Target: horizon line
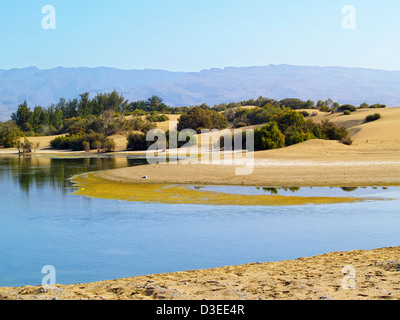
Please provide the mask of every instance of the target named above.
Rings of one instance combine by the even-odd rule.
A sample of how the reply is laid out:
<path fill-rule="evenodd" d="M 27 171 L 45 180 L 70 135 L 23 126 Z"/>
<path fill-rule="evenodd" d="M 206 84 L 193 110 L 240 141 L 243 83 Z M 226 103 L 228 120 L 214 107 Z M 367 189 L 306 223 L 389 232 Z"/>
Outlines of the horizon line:
<path fill-rule="evenodd" d="M 380 71 L 395 72 L 399 72 L 400 70 L 396 70 L 384 69 L 369 67 L 346 66 L 334 65 L 300 65 L 292 64 L 283 63 L 279 64 L 258 65 L 238 66 L 212 67 L 205 68 L 195 71 L 183 71 L 154 68 L 134 69 L 136 68 L 122 68 L 106 66 L 98 66 L 94 67 L 82 66 L 75 66 L 71 67 L 59 66 L 54 67 L 42 68 L 35 66 L 18 67 L 6 69 L 4 68 L 0 68 L 1 71 L 9 71 L 18 70 L 35 69 L 39 71 L 48 71 L 58 69 L 111 69 L 121 71 L 162 71 L 174 73 L 198 73 L 204 71 L 234 69 L 260 68 L 271 67 L 287 66 L 292 67 L 315 68 L 333 68 L 356 69 L 369 70 Z"/>

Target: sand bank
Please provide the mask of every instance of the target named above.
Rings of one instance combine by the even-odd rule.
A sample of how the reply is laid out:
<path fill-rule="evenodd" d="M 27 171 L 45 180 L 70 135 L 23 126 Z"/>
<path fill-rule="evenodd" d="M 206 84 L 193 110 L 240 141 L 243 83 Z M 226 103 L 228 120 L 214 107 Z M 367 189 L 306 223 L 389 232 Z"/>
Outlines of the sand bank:
<path fill-rule="evenodd" d="M 82 299 L 103 300 L 140 300 L 144 299 L 171 300 L 195 300 L 212 299 L 239 300 L 243 299 L 256 300 L 286 300 L 295 299 L 304 300 L 308 299 L 317 300 L 323 299 L 346 300 L 379 300 L 400 299 L 400 247 L 374 249 L 367 251 L 335 252 L 317 256 L 287 261 L 260 263 L 253 263 L 237 266 L 227 266 L 213 269 L 188 271 L 166 274 L 160 274 L 83 284 L 69 285 L 58 285 L 53 289 L 45 290 L 41 287 L 0 288 L 0 299 L 42 300 L 51 299 L 57 299 L 78 300 Z M 344 266 L 352 266 L 353 273 L 347 276 L 354 277 L 355 283 L 346 283 L 346 274 L 342 273 Z M 355 285 L 355 289 L 349 289 L 349 285 Z"/>

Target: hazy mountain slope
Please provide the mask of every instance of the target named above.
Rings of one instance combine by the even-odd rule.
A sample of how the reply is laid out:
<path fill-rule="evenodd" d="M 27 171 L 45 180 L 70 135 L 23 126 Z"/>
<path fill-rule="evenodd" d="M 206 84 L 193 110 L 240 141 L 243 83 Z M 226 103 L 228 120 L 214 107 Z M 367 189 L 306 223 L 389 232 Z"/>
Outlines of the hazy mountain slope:
<path fill-rule="evenodd" d="M 7 118 L 25 98 L 30 106 L 41 105 L 45 107 L 63 97 L 67 99 L 78 97 L 80 93 L 88 91 L 93 95 L 99 92 L 109 92 L 115 89 L 131 101 L 147 98 L 154 94 L 161 96 L 167 104 L 179 106 L 199 104 L 205 102 L 211 105 L 218 103 L 244 100 L 261 96 L 277 99 L 292 97 L 315 100 L 331 98 L 340 103 L 350 103 L 358 105 L 363 102 L 372 103 L 384 103 L 390 106 L 400 106 L 400 72 L 355 68 L 333 67 L 308 67 L 284 65 L 272 65 L 268 66 L 215 69 L 204 70 L 199 72 L 173 72 L 158 70 L 121 70 L 110 68 L 60 68 L 41 70 L 33 67 L 22 69 L 0 70 L 0 118 Z"/>

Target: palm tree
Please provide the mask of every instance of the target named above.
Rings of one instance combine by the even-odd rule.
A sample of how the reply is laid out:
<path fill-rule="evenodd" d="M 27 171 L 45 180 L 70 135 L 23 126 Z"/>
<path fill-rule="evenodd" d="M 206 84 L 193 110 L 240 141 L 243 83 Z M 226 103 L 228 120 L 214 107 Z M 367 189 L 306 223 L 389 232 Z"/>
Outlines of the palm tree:
<path fill-rule="evenodd" d="M 154 94 L 151 98 L 147 99 L 146 104 L 146 106 L 152 109 L 156 108 L 161 104 L 163 103 L 163 99 L 155 95 Z"/>

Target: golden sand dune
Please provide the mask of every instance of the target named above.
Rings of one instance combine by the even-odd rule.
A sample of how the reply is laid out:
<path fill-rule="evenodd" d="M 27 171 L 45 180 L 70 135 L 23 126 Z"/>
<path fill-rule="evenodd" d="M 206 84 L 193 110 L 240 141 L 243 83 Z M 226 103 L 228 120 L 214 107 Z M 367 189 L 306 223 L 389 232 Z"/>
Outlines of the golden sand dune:
<path fill-rule="evenodd" d="M 400 184 L 400 109 L 393 108 L 389 109 L 368 109 L 360 110 L 348 116 L 340 114 L 330 114 L 318 112 L 316 116 L 310 118 L 317 122 L 326 119 L 335 122 L 339 126 L 347 126 L 354 143 L 350 146 L 342 144 L 337 141 L 311 140 L 285 148 L 279 149 L 254 152 L 254 170 L 252 174 L 244 176 L 235 175 L 235 168 L 241 166 L 206 164 L 193 164 L 159 165 L 121 169 L 99 173 L 98 177 L 119 181 L 143 182 L 143 175 L 149 176 L 145 183 L 176 183 L 199 184 L 253 185 L 272 186 L 318 186 L 391 185 Z M 366 116 L 377 112 L 381 113 L 382 118 L 374 122 L 365 123 Z"/>

